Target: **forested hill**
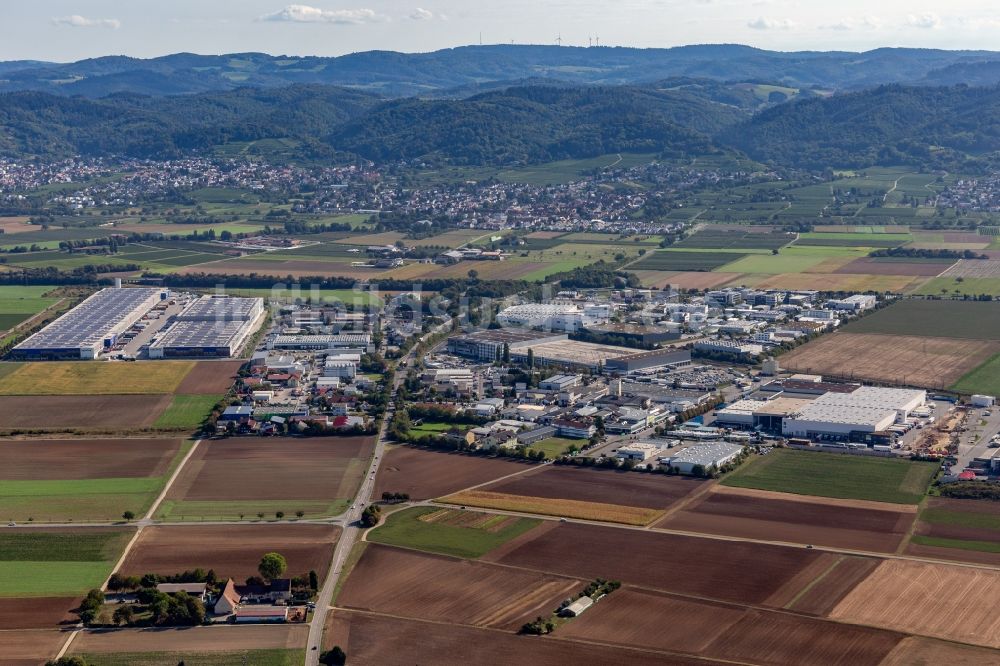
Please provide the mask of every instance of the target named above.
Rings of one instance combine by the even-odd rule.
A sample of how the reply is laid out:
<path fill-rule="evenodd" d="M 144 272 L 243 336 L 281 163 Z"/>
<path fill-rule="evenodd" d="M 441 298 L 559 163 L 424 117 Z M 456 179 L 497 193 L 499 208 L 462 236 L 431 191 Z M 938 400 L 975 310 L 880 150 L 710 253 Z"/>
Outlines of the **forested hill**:
<path fill-rule="evenodd" d="M 514 165 L 623 152 L 653 153 L 669 157 L 690 157 L 724 151 L 745 153 L 754 159 L 777 166 L 822 168 L 901 164 L 968 171 L 1000 164 L 1000 88 L 886 86 L 817 99 L 798 93 L 791 102 L 762 102 L 787 89 L 772 85 L 734 86 L 688 79 L 671 79 L 646 86 L 516 86 L 459 99 L 390 99 L 352 89 L 313 85 L 273 89 L 250 88 L 177 97 L 153 97 L 122 93 L 93 101 L 34 92 L 0 94 L 0 156 L 49 158 L 115 155 L 161 158 L 242 149 L 263 150 L 261 139 L 281 139 L 281 152 L 267 155 L 268 159 L 343 160 L 359 156 L 374 160 L 418 159 L 466 165 Z"/>
<path fill-rule="evenodd" d="M 994 161 L 994 153 L 1000 150 L 1000 88 L 885 86 L 870 90 L 776 106 L 724 131 L 718 138 L 721 143 L 740 149 L 755 159 L 776 164 L 818 168 L 835 167 L 862 167 L 877 164 L 906 164 L 954 168 L 960 165 L 971 168 L 986 161 Z"/>
<path fill-rule="evenodd" d="M 865 52 L 774 52 L 738 45 L 690 45 L 666 49 L 598 48 L 516 45 L 471 46 L 412 54 L 375 50 L 336 57 L 300 57 L 247 53 L 212 55 L 181 53 L 150 59 L 110 56 L 63 64 L 26 61 L 0 64 L 0 92 L 26 90 L 95 97 L 121 92 L 162 95 L 232 89 L 242 86 L 281 87 L 297 84 L 320 84 L 355 87 L 395 98 L 493 82 L 542 78 L 582 85 L 590 84 L 613 85 L 637 84 L 674 77 L 706 78 L 721 81 L 769 81 L 796 88 L 855 89 L 883 84 L 935 82 L 933 72 L 947 70 L 952 77 L 967 75 L 976 79 L 948 81 L 982 84 L 983 69 L 964 70 L 961 66 L 1000 61 L 1000 53 L 983 51 L 948 51 L 928 49 L 881 49 Z"/>
<path fill-rule="evenodd" d="M 347 123 L 331 137 L 334 146 L 375 160 L 416 158 L 434 154 L 461 164 L 500 164 L 540 162 L 621 152 L 651 152 L 679 156 L 705 154 L 714 150 L 710 136 L 747 117 L 737 109 L 681 92 L 667 92 L 625 87 L 556 88 L 548 87 L 524 87 L 489 93 L 462 100 L 406 100 L 389 102 Z"/>
<path fill-rule="evenodd" d="M 299 153 L 302 158 L 330 158 L 336 153 L 325 139 L 339 126 L 383 101 L 381 97 L 357 91 L 327 86 L 294 86 L 280 89 L 244 89 L 178 97 L 156 98 L 130 94 L 117 95 L 98 100 L 70 98 L 35 92 L 25 92 L 0 95 L 0 155 L 15 157 L 34 156 L 53 158 L 77 155 L 98 156 L 115 154 L 136 157 L 171 157 L 193 152 L 204 152 L 230 143 L 272 138 L 291 138 L 300 143 Z"/>

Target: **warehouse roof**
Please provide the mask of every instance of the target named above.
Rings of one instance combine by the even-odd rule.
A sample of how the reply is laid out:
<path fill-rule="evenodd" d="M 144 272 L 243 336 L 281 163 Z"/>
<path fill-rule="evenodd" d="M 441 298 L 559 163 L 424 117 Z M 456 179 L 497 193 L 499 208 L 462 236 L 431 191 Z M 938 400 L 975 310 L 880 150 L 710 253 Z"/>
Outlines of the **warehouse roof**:
<path fill-rule="evenodd" d="M 223 347 L 230 346 L 241 337 L 243 330 L 251 324 L 245 321 L 178 321 L 150 348 L 190 348 Z"/>
<path fill-rule="evenodd" d="M 720 460 L 738 453 L 743 449 L 742 445 L 726 442 L 719 442 L 707 444 L 695 444 L 670 457 L 670 463 L 686 463 L 697 465 L 709 466 L 716 463 Z"/>
<path fill-rule="evenodd" d="M 16 349 L 70 349 L 94 347 L 115 329 L 131 323 L 141 316 L 149 301 L 158 298 L 162 290 L 149 288 L 127 288 L 123 289 L 107 288 L 96 293 L 56 320 L 18 345 Z"/>
<path fill-rule="evenodd" d="M 206 296 L 194 301 L 180 314 L 176 317 L 178 321 L 211 320 L 251 320 L 263 303 L 263 298 L 216 297 Z"/>
<path fill-rule="evenodd" d="M 484 342 L 515 343 L 525 343 L 537 340 L 568 339 L 568 334 L 555 334 L 546 332 L 520 329 L 504 328 L 506 329 L 490 329 L 478 331 L 456 337 L 464 339 Z"/>

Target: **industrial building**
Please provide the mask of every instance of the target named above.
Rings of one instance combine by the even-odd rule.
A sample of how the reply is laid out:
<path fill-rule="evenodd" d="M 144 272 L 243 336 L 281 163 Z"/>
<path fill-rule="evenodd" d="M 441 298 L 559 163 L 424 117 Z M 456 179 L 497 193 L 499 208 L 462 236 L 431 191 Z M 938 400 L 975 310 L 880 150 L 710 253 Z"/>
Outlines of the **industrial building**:
<path fill-rule="evenodd" d="M 523 346 L 515 350 L 511 349 L 510 356 L 512 361 L 523 363 L 527 361 L 529 350 L 532 351 L 535 366 L 563 366 L 577 369 L 597 371 L 610 360 L 632 355 L 635 351 L 628 348 L 563 339 L 563 340 Z"/>
<path fill-rule="evenodd" d="M 149 358 L 230 357 L 237 355 L 239 350 L 258 326 L 264 315 L 263 298 L 202 297 L 191 304 L 175 318 L 175 322 L 149 348 Z"/>
<path fill-rule="evenodd" d="M 104 350 L 113 346 L 119 336 L 136 323 L 160 301 L 169 297 L 169 292 L 163 289 L 145 288 L 106 288 L 92 295 L 77 306 L 14 348 L 11 357 L 21 360 L 54 360 L 95 359 Z"/>
<path fill-rule="evenodd" d="M 301 350 L 361 349 L 367 352 L 374 351 L 371 342 L 371 335 L 366 333 L 340 333 L 331 335 L 277 335 L 268 345 L 268 349 Z"/>
<path fill-rule="evenodd" d="M 785 436 L 818 440 L 863 440 L 865 436 L 885 431 L 894 424 L 904 422 L 911 412 L 926 403 L 926 392 L 922 390 L 897 389 L 862 386 L 849 393 L 826 393 L 809 402 L 803 408 L 783 419 L 782 432 Z"/>
<path fill-rule="evenodd" d="M 631 352 L 617 358 L 607 360 L 604 366 L 606 371 L 621 374 L 652 368 L 661 368 L 665 367 L 676 368 L 691 365 L 691 352 L 687 350 L 680 350 L 672 348 L 665 348 L 656 350 L 643 352 Z"/>
<path fill-rule="evenodd" d="M 575 332 L 589 326 L 607 322 L 611 315 L 610 306 L 591 303 L 586 304 L 582 307 L 569 303 L 551 303 L 537 304 L 533 303 L 508 307 L 498 314 L 497 321 L 503 327 L 541 328 L 560 331 Z"/>
<path fill-rule="evenodd" d="M 474 359 L 492 362 L 497 359 L 506 345 L 512 354 L 516 350 L 543 343 L 567 341 L 569 337 L 565 334 L 556 334 L 527 330 L 503 329 L 489 329 L 449 338 L 447 342 L 447 349 L 449 353 Z"/>
<path fill-rule="evenodd" d="M 598 335 L 616 336 L 626 342 L 653 345 L 665 342 L 679 340 L 681 336 L 680 325 L 676 324 L 663 325 L 655 327 L 645 326 L 628 323 L 606 323 L 587 326 L 586 332 Z"/>
<path fill-rule="evenodd" d="M 742 445 L 726 442 L 693 445 L 675 454 L 659 458 L 660 466 L 667 468 L 673 468 L 682 474 L 693 474 L 697 466 L 707 471 L 713 467 L 718 468 L 736 458 L 743 450 Z"/>

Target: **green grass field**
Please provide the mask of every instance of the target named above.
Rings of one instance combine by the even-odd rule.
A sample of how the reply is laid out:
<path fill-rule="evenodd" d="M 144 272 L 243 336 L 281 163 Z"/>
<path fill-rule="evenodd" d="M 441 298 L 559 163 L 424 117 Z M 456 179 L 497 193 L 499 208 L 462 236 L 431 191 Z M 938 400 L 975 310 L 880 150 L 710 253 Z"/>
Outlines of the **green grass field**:
<path fill-rule="evenodd" d="M 316 299 L 325 304 L 346 303 L 361 305 L 380 305 L 383 297 L 378 292 L 345 290 L 310 290 L 307 285 L 302 285 L 299 290 L 287 289 L 243 288 L 232 288 L 226 289 L 226 293 L 231 296 L 250 297 L 258 297 L 265 298 L 272 302 L 293 302 L 297 300 Z"/>
<path fill-rule="evenodd" d="M 8 330 L 12 328 L 36 314 L 56 304 L 60 300 L 57 298 L 46 298 L 42 296 L 55 288 L 48 286 L 0 286 L 0 331 Z"/>
<path fill-rule="evenodd" d="M 30 518 L 36 521 L 56 522 L 69 521 L 103 521 L 119 519 L 122 513 L 128 510 L 140 515 L 147 509 L 164 482 L 162 477 L 150 478 L 90 479 L 80 480 L 0 481 L 0 519 L 24 522 Z"/>
<path fill-rule="evenodd" d="M 410 427 L 410 432 L 421 434 L 438 434 L 446 432 L 457 426 L 454 424 L 439 422 L 424 422 L 418 425 L 414 425 Z"/>
<path fill-rule="evenodd" d="M 211 395 L 175 395 L 167 409 L 159 416 L 153 427 L 159 429 L 193 429 L 198 427 L 211 412 L 219 397 Z"/>
<path fill-rule="evenodd" d="M 546 458 L 553 459 L 558 457 L 565 453 L 572 445 L 578 448 L 581 444 L 580 440 L 556 437 L 551 437 L 535 443 L 528 447 L 528 451 L 541 451 L 545 454 Z"/>
<path fill-rule="evenodd" d="M 920 513 L 920 520 L 929 523 L 1000 531 L 1000 515 L 970 511 L 955 511 L 947 509 L 933 508 L 927 508 Z"/>
<path fill-rule="evenodd" d="M 903 300 L 849 324 L 843 329 L 852 333 L 945 337 L 982 340 L 1000 340 L 1000 303 L 993 302 L 938 300 Z"/>
<path fill-rule="evenodd" d="M 1000 278 L 962 278 L 961 281 L 950 277 L 935 277 L 920 285 L 913 293 L 920 295 L 931 295 L 936 296 L 947 295 L 976 296 L 984 294 L 996 297 L 1000 296 Z"/>
<path fill-rule="evenodd" d="M 630 268 L 637 270 L 685 271 L 710 271 L 739 260 L 750 256 L 731 251 L 672 251 L 662 250 L 648 253 L 637 262 L 631 264 Z"/>
<path fill-rule="evenodd" d="M 0 534 L 0 597 L 55 596 L 81 594 L 87 590 L 101 585 L 112 569 L 132 535 L 131 530 L 108 530 L 89 529 L 70 532 L 17 532 Z"/>
<path fill-rule="evenodd" d="M 369 532 L 366 537 L 368 541 L 410 548 L 465 558 L 478 558 L 514 538 L 536 527 L 541 521 L 527 518 L 517 518 L 495 531 L 490 531 L 509 517 L 500 515 L 489 516 L 475 512 L 460 512 L 481 517 L 486 521 L 479 527 L 467 527 L 426 521 L 419 518 L 442 512 L 458 513 L 452 510 L 429 507 L 415 507 L 390 514 L 383 525 Z"/>
<path fill-rule="evenodd" d="M 929 546 L 994 553 L 1000 553 L 1000 541 L 983 541 L 965 540 L 944 538 L 919 535 L 913 535 L 911 538 L 911 543 Z"/>
<path fill-rule="evenodd" d="M 619 155 L 614 154 L 591 158 L 565 160 L 501 171 L 495 176 L 502 181 L 540 185 L 568 183 L 581 178 L 588 172 L 610 168 L 625 169 L 651 162 L 657 157 L 652 154 L 633 154 L 626 153 Z"/>
<path fill-rule="evenodd" d="M 901 504 L 915 504 L 921 501 L 938 466 L 934 464 L 845 454 L 836 454 L 784 449 L 778 449 L 765 456 L 758 457 L 723 480 L 722 485 L 807 495 L 849 499 L 861 499 Z"/>
<path fill-rule="evenodd" d="M 233 650 L 229 649 L 215 653 L 161 652 L 120 653 L 115 654 L 101 653 L 84 653 L 77 655 L 82 657 L 89 663 L 98 666 L 171 666 L 182 662 L 185 666 L 299 666 L 305 661 L 305 649 L 269 649 Z"/>
<path fill-rule="evenodd" d="M 964 376 L 950 388 L 950 390 L 971 395 L 976 394 L 1000 395 L 1000 353 L 993 356 L 985 363 L 976 368 Z"/>

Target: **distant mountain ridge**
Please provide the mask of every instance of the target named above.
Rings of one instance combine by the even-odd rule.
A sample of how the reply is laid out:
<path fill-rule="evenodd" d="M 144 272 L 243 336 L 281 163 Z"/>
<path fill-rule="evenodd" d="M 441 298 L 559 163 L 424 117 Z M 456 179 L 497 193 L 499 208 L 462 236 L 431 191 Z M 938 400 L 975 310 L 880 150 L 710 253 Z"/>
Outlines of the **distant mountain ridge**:
<path fill-rule="evenodd" d="M 31 90 L 99 98 L 116 92 L 167 95 L 234 89 L 242 86 L 281 87 L 298 84 L 320 84 L 362 89 L 391 97 L 438 94 L 449 89 L 468 89 L 505 81 L 545 80 L 581 85 L 631 85 L 678 77 L 698 78 L 729 82 L 765 81 L 795 88 L 856 89 L 892 83 L 914 84 L 963 83 L 982 85 L 997 83 L 995 64 L 1000 62 L 1000 52 L 886 48 L 863 52 L 773 52 L 740 45 L 691 45 L 664 49 L 496 45 L 459 47 L 426 53 L 362 52 L 336 57 L 298 57 L 248 53 L 209 55 L 179 53 L 151 59 L 109 56 L 62 64 L 25 61 L 0 63 L 0 92 Z"/>

